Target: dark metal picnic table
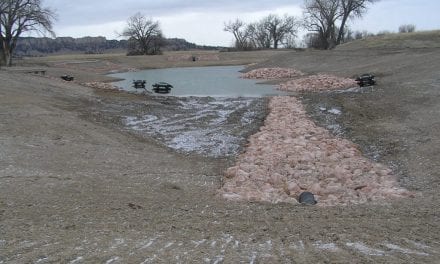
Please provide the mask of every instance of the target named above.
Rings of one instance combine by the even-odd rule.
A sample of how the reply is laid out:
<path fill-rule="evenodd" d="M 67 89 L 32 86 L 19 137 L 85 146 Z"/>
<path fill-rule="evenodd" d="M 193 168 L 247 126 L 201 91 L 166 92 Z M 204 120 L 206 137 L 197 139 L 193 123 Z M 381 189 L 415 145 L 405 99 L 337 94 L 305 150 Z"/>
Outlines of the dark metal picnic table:
<path fill-rule="evenodd" d="M 376 84 L 375 76 L 371 74 L 363 74 L 355 79 L 355 80 L 360 87 L 367 86 L 371 86 Z"/>
<path fill-rule="evenodd" d="M 169 93 L 173 87 L 171 84 L 164 82 L 159 82 L 152 85 L 153 87 L 153 91 L 155 91 L 157 93 Z"/>
<path fill-rule="evenodd" d="M 133 80 L 133 87 L 137 89 L 140 88 L 141 88 L 145 89 L 146 81 L 144 80 Z"/>

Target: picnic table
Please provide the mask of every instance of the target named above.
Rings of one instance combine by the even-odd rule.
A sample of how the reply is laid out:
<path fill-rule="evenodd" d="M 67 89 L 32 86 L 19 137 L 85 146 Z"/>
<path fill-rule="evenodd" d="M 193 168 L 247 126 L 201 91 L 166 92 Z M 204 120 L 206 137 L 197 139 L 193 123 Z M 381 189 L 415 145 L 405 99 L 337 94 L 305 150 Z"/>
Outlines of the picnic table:
<path fill-rule="evenodd" d="M 142 90 L 142 88 L 145 89 L 146 81 L 144 80 L 133 80 L 133 87 L 137 89 L 141 88 Z"/>
<path fill-rule="evenodd" d="M 159 82 L 152 85 L 153 87 L 153 91 L 157 93 L 169 93 L 173 87 L 171 84 L 164 82 Z"/>

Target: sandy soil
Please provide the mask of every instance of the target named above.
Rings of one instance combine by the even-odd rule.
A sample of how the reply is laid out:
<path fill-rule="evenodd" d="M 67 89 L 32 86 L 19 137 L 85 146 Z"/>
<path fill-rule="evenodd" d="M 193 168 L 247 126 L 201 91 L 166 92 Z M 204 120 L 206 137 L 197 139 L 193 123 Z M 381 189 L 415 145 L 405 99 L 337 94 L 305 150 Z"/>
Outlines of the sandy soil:
<path fill-rule="evenodd" d="M 235 162 L 230 158 L 215 158 L 173 151 L 155 139 L 127 131 L 116 111 L 122 108 L 142 114 L 171 108 L 175 102 L 105 90 L 96 90 L 56 79 L 0 70 L 0 263 L 393 263 L 435 263 L 440 256 L 439 159 L 440 128 L 439 97 L 440 81 L 438 74 L 440 51 L 436 48 L 393 50 L 369 49 L 352 51 L 310 52 L 286 52 L 254 67 L 293 67 L 307 74 L 322 72 L 346 77 L 365 72 L 374 72 L 378 77 L 378 85 L 358 92 L 299 93 L 309 115 L 321 126 L 329 129 L 338 136 L 356 142 L 366 157 L 390 166 L 399 180 L 401 186 L 421 194 L 413 198 L 374 204 L 323 207 L 264 203 L 230 202 L 216 195 L 222 183 L 224 171 Z M 84 68 L 69 69 L 75 72 L 79 82 L 91 82 L 106 78 L 84 72 Z M 48 64 L 48 75 L 55 77 L 66 69 L 53 68 Z M 341 114 L 336 117 L 321 108 L 341 110 Z M 256 119 L 248 133 L 255 132 L 262 120 Z M 138 68 L 139 64 L 133 62 L 129 67 Z"/>

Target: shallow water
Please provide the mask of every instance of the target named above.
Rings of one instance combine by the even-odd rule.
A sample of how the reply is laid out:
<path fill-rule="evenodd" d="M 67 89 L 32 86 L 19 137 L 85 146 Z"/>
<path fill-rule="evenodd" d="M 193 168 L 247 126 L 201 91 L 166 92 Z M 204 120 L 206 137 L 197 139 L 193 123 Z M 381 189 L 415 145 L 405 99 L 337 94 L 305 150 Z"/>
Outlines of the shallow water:
<path fill-rule="evenodd" d="M 166 95 L 177 96 L 192 96 L 231 97 L 258 97 L 287 94 L 286 92 L 278 91 L 275 86 L 271 85 L 259 84 L 254 80 L 244 79 L 240 78 L 240 71 L 245 67 L 241 66 L 217 66 L 213 67 L 172 68 L 147 70 L 136 72 L 131 72 L 112 74 L 110 76 L 123 79 L 123 81 L 117 82 L 113 84 L 127 91 L 133 91 L 141 92 L 145 89 L 136 89 L 132 87 L 133 80 L 147 80 L 146 90 L 152 92 L 152 84 L 159 82 L 166 82 L 171 84 L 174 88 Z"/>

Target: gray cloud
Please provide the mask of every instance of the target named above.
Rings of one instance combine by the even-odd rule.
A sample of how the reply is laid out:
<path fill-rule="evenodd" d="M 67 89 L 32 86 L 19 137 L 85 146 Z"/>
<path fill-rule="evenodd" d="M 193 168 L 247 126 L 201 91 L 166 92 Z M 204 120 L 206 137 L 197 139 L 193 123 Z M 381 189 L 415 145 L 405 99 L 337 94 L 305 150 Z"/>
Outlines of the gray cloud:
<path fill-rule="evenodd" d="M 89 35 L 94 36 L 105 36 L 111 38 L 117 37 L 116 32 L 122 30 L 124 22 L 132 15 L 138 12 L 159 20 L 162 24 L 165 35 L 169 37 L 181 37 L 200 44 L 219 45 L 228 45 L 232 43 L 232 36 L 222 30 L 224 22 L 238 17 L 250 21 L 255 21 L 268 12 L 278 12 L 281 16 L 285 9 L 295 13 L 293 6 L 299 7 L 303 5 L 304 0 L 166 0 L 78 0 L 74 1 L 68 0 L 43 0 L 44 6 L 54 9 L 58 15 L 59 20 L 55 22 L 55 29 L 60 36 L 73 36 L 77 37 Z M 367 30 L 376 34 L 379 30 L 396 30 L 400 24 L 415 24 L 418 30 L 440 29 L 440 21 L 437 14 L 440 7 L 440 0 L 381 0 L 371 6 L 362 19 L 358 18 L 350 22 L 350 28 L 354 30 Z M 116 22 L 110 26 L 110 22 Z M 189 13 L 198 13 L 193 15 Z"/>
<path fill-rule="evenodd" d="M 245 12 L 262 11 L 276 7 L 303 3 L 303 0 L 243 0 L 239 1 L 235 0 L 219 0 L 215 1 L 199 0 L 192 0 L 188 1 L 180 0 L 146 0 L 142 1 L 130 0 L 121 1 L 109 0 L 78 0 L 74 1 L 62 0 L 45 0 L 44 5 L 55 10 L 59 17 L 58 23 L 62 25 L 82 25 L 104 23 L 115 21 L 125 20 L 130 16 L 138 12 L 152 17 L 176 15 L 189 12 L 216 12 L 241 11 Z"/>

